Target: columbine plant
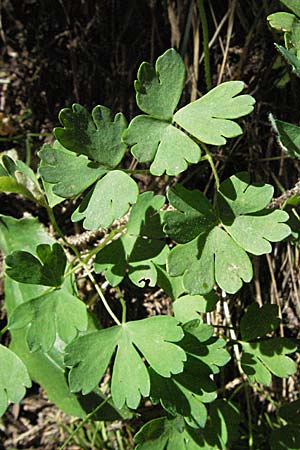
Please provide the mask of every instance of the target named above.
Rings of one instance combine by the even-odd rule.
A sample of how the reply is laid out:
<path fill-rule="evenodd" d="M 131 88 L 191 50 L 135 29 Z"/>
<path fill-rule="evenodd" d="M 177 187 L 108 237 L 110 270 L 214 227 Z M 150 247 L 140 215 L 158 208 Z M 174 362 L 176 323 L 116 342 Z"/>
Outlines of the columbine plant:
<path fill-rule="evenodd" d="M 271 252 L 271 242 L 278 242 L 289 236 L 288 215 L 285 211 L 266 209 L 273 195 L 273 186 L 252 181 L 249 173 L 240 172 L 220 182 L 209 146 L 220 146 L 243 132 L 234 120 L 253 111 L 254 99 L 248 95 L 240 95 L 245 85 L 240 81 L 229 81 L 218 86 L 199 99 L 177 110 L 185 81 L 185 68 L 180 55 L 171 49 L 158 58 L 154 67 L 145 62 L 140 66 L 135 84 L 137 104 L 143 114 L 137 116 L 128 124 L 122 112 L 113 117 L 105 106 L 96 106 L 91 113 L 77 103 L 59 114 L 61 126 L 53 131 L 56 139 L 53 145 L 45 144 L 39 152 L 42 186 L 30 168 L 5 156 L 0 167 L 0 188 L 5 191 L 21 193 L 46 208 L 60 242 L 55 241 L 34 218 L 15 219 L 1 215 L 0 244 L 6 256 L 6 306 L 9 323 L 2 332 L 9 330 L 13 339 L 10 349 L 0 345 L 0 413 L 4 412 L 9 402 L 20 402 L 32 378 L 45 388 L 50 399 L 66 412 L 83 418 L 91 412 L 97 420 L 129 419 L 145 398 L 149 398 L 161 416 L 145 424 L 135 437 L 138 450 L 211 449 L 226 449 L 236 436 L 240 413 L 232 402 L 217 398 L 216 374 L 230 361 L 229 347 L 234 346 L 241 376 L 251 385 L 258 383 L 270 385 L 272 374 L 283 378 L 295 372 L 295 363 L 288 355 L 297 348 L 292 341 L 273 335 L 280 324 L 278 306 L 268 304 L 259 307 L 255 302 L 244 312 L 236 340 L 214 332 L 214 327 L 204 322 L 205 314 L 214 310 L 221 293 L 234 294 L 253 277 L 251 255 L 261 255 Z M 133 175 L 146 172 L 156 176 L 178 176 L 192 165 L 205 161 L 210 164 L 215 179 L 216 195 L 214 204 L 199 190 L 190 190 L 178 183 L 167 189 L 166 198 L 151 191 L 140 192 Z M 159 286 L 173 301 L 173 315 L 159 315 L 139 320 L 127 321 L 127 306 L 120 288 L 125 277 L 138 288 Z M 82 199 L 70 218 L 75 222 L 82 221 L 84 230 L 103 230 L 105 235 L 98 245 L 83 253 L 64 236 L 56 221 L 53 208 L 61 202 L 78 196 Z M 89 310 L 89 304 L 80 298 L 76 283 L 76 274 L 81 268 L 92 284 L 115 325 L 102 329 Z M 95 277 L 94 272 L 105 279 L 109 285 L 116 288 L 123 309 L 120 317 Z M 121 163 L 128 148 L 138 163 L 149 164 L 149 169 L 126 170 Z M 111 375 L 110 385 L 100 383 L 109 368 Z"/>

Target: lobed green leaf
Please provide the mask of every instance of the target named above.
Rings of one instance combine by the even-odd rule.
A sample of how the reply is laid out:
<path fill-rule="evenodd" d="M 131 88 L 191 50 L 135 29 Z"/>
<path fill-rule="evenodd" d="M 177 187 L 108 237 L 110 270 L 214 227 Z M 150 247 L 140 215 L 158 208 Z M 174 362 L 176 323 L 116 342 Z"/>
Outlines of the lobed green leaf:
<path fill-rule="evenodd" d="M 152 117 L 140 115 L 134 118 L 131 122 L 123 137 L 125 141 L 131 147 L 131 152 L 139 162 L 152 162 L 150 169 L 151 174 L 161 176 L 165 171 L 167 175 L 174 176 L 186 170 L 189 163 L 196 163 L 199 161 L 201 154 L 199 146 L 187 135 L 177 128 L 176 128 L 168 122 L 162 121 Z"/>
<path fill-rule="evenodd" d="M 242 342 L 243 352 L 241 361 L 243 370 L 247 375 L 251 383 L 256 382 L 266 385 L 270 385 L 272 379 L 271 374 L 272 374 L 278 377 L 284 378 L 295 373 L 297 369 L 295 362 L 286 355 L 294 352 L 297 347 L 291 340 L 284 338 L 273 338 L 266 340 L 260 341 L 253 343 Z"/>
<path fill-rule="evenodd" d="M 111 389 L 113 401 L 119 409 L 126 403 L 131 408 L 136 409 L 142 396 L 148 396 L 150 391 L 150 381 L 148 372 L 136 348 L 145 358 L 151 367 L 160 375 L 168 377 L 172 374 L 180 373 L 183 369 L 183 363 L 186 359 L 185 352 L 173 342 L 179 342 L 184 334 L 178 324 L 177 320 L 170 316 L 156 316 L 150 318 L 127 323 L 102 330 L 80 337 L 73 341 L 67 346 L 65 361 L 67 366 L 71 367 L 69 380 L 72 392 L 82 391 L 84 395 L 93 390 L 102 378 L 116 348 L 117 352 L 113 368 Z M 127 383 L 134 378 L 135 383 Z"/>
<path fill-rule="evenodd" d="M 279 312 L 277 305 L 270 304 L 266 304 L 261 307 L 255 302 L 248 307 L 246 312 L 243 316 L 240 323 L 241 336 L 243 340 L 248 341 L 264 336 L 269 333 L 277 329 L 280 323 Z"/>
<path fill-rule="evenodd" d="M 170 420 L 165 417 L 161 417 L 153 420 L 145 424 L 135 436 L 134 440 L 137 445 L 136 450 L 196 450 L 200 448 L 189 436 L 185 429 L 183 420 L 180 416 Z"/>
<path fill-rule="evenodd" d="M 29 252 L 23 251 L 17 251 L 7 256 L 5 261 L 7 266 L 6 271 L 7 275 L 16 281 L 22 283 L 58 287 L 62 284 L 67 260 L 66 261 L 66 256 L 62 248 L 58 243 L 54 243 L 52 247 L 48 244 L 41 244 L 37 246 L 36 251 L 39 259 Z"/>
<path fill-rule="evenodd" d="M 157 273 L 157 280 L 156 282 L 159 287 L 163 289 L 166 294 L 173 300 L 177 299 L 181 294 L 185 292 L 185 289 L 183 285 L 183 276 L 175 277 L 170 276 L 166 269 L 165 265 L 161 265 L 155 264 L 155 266 Z"/>
<path fill-rule="evenodd" d="M 168 248 L 164 241 L 159 238 L 164 237 L 161 221 L 161 215 L 160 210 L 164 204 L 164 196 L 154 196 L 153 192 L 149 191 L 139 195 L 137 202 L 132 208 L 129 218 L 127 228 L 127 233 L 117 240 L 108 245 L 97 254 L 94 265 L 96 273 L 104 272 L 106 278 L 112 286 L 118 285 L 124 277 L 128 268 L 128 275 L 132 282 L 138 286 L 143 287 L 148 279 L 150 286 L 155 286 L 157 279 L 157 270 L 156 265 L 165 265 Z"/>
<path fill-rule="evenodd" d="M 105 397 L 98 391 L 85 396 L 72 394 L 67 383 L 65 369 L 63 362 L 62 347 L 64 343 L 58 338 L 50 352 L 44 353 L 40 351 L 30 352 L 26 340 L 26 329 L 10 330 L 11 338 L 10 347 L 23 362 L 26 366 L 31 378 L 45 390 L 50 401 L 54 403 L 68 415 L 85 418 Z M 34 253 L 38 244 L 43 243 L 53 244 L 53 239 L 38 220 L 33 218 L 26 218 L 18 219 L 1 215 L 0 226 L 0 248 L 6 254 L 22 249 Z M 20 284 L 6 276 L 5 281 L 5 306 L 9 319 L 17 307 L 37 296 L 41 296 L 48 288 L 42 286 L 26 284 Z M 95 417 L 100 420 L 114 420 L 131 417 L 128 409 L 117 410 L 110 400 L 101 409 Z M 73 292 L 72 277 L 68 277 L 63 288 L 69 293 Z M 89 321 L 89 331 L 91 331 L 91 321 Z"/>
<path fill-rule="evenodd" d="M 169 191 L 168 196 L 170 202 L 177 210 L 164 213 L 165 230 L 167 234 L 179 243 L 170 251 L 167 261 L 167 270 L 171 276 L 183 276 L 183 285 L 190 294 L 207 294 L 213 289 L 215 282 L 225 291 L 232 294 L 239 290 L 244 282 L 250 282 L 253 274 L 251 262 L 246 252 L 258 255 L 270 252 L 271 248 L 270 242 L 277 242 L 282 240 L 290 234 L 290 228 L 285 222 L 290 218 L 286 212 L 265 210 L 273 195 L 273 188 L 269 185 L 251 183 L 249 174 L 242 172 L 231 177 L 223 182 L 218 191 L 218 204 L 215 210 L 202 193 L 196 190 L 189 191 L 181 186 Z"/>
<path fill-rule="evenodd" d="M 203 232 L 211 228 L 217 223 L 217 219 L 211 204 L 205 196 L 198 190 L 190 191 L 178 183 L 175 188 L 168 190 L 167 196 L 170 203 L 177 211 L 167 211 L 164 215 L 164 223 L 165 221 L 164 231 L 174 240 L 179 243 L 185 243 L 190 241 Z"/>
<path fill-rule="evenodd" d="M 85 155 L 77 155 L 70 151 L 65 149 L 57 140 L 53 145 L 48 144 L 44 144 L 38 154 L 41 160 L 39 171 L 45 182 L 53 185 L 52 188 L 53 193 L 64 198 L 70 198 L 79 194 L 89 187 L 99 178 L 106 173 L 106 169 L 105 169 L 97 163 L 90 161 Z"/>
<path fill-rule="evenodd" d="M 300 158 L 300 128 L 299 126 L 275 119 L 272 122 L 278 135 L 278 137 L 280 144 L 288 153 L 292 157 Z"/>
<path fill-rule="evenodd" d="M 258 214 L 237 217 L 231 225 L 226 225 L 225 228 L 235 241 L 246 251 L 255 255 L 260 255 L 269 253 L 273 250 L 270 242 L 280 242 L 290 235 L 291 231 L 289 226 L 285 222 L 289 221 L 289 216 L 287 212 L 280 210 L 273 211 L 263 211 L 262 213 Z"/>
<path fill-rule="evenodd" d="M 182 245 L 178 245 L 171 250 L 167 260 L 167 264 L 168 270 L 171 276 L 178 276 L 183 274 L 183 283 L 188 292 L 192 294 L 207 294 L 213 289 L 215 281 L 224 290 L 229 293 L 234 293 L 238 291 L 244 282 L 250 282 L 253 274 L 250 260 L 247 254 L 225 231 L 216 226 L 213 230 L 206 234 L 202 234 L 191 242 Z"/>
<path fill-rule="evenodd" d="M 45 207 L 45 201 L 35 174 L 30 167 L 20 160 L 15 161 L 7 155 L 2 156 L 2 166 L 0 163 L 0 192 L 15 193 L 20 194 L 31 200 Z"/>
<path fill-rule="evenodd" d="M 90 230 L 109 227 L 113 222 L 126 214 L 130 206 L 137 201 L 138 193 L 138 187 L 134 180 L 127 174 L 119 170 L 115 170 L 108 173 L 96 183 L 95 187 L 91 190 L 83 200 L 77 210 L 73 213 L 72 218 L 73 222 L 84 220 L 83 225 L 85 229 Z"/>
<path fill-rule="evenodd" d="M 207 418 L 207 411 L 204 404 L 213 401 L 217 396 L 215 383 L 210 378 L 212 373 L 206 365 L 192 357 L 189 357 L 186 363 L 182 374 L 173 376 L 170 378 L 163 378 L 150 369 L 151 385 L 151 392 L 150 396 L 152 401 L 157 404 L 159 401 L 167 413 L 173 416 L 179 414 L 184 417 L 187 424 L 194 428 L 204 428 Z"/>
<path fill-rule="evenodd" d="M 81 155 L 85 155 L 90 159 L 99 163 L 105 168 L 114 168 L 119 164 L 123 157 L 127 146 L 122 141 L 122 134 L 126 128 L 127 124 L 124 114 L 118 113 L 113 120 L 109 108 L 97 105 L 93 110 L 91 116 L 85 108 L 78 104 L 73 104 L 72 109 L 66 108 L 60 111 L 59 119 L 64 128 L 55 128 L 54 131 L 55 136 L 62 146 L 71 151 Z"/>
<path fill-rule="evenodd" d="M 87 312 L 85 304 L 77 298 L 69 293 L 64 287 L 62 289 L 43 294 L 38 297 L 19 305 L 13 312 L 9 321 L 9 329 L 12 330 L 22 329 L 28 325 L 26 336 L 27 343 L 30 351 L 36 351 L 41 350 L 46 353 L 53 347 L 57 335 L 66 343 L 70 342 L 75 338 L 79 331 L 86 331 L 87 327 Z"/>
<path fill-rule="evenodd" d="M 242 215 L 254 213 L 266 208 L 272 198 L 274 191 L 274 187 L 268 184 L 253 182 L 249 173 L 245 172 L 239 172 L 222 182 L 218 191 L 218 202 L 220 214 L 224 223 L 230 220 L 230 218 L 236 217 Z"/>
<path fill-rule="evenodd" d="M 292 11 L 295 14 L 300 18 L 300 8 L 298 0 L 280 0 L 282 4 Z"/>
<path fill-rule="evenodd" d="M 242 129 L 237 123 L 230 120 L 244 116 L 252 112 L 255 101 L 250 95 L 238 95 L 244 88 L 244 83 L 240 81 L 229 81 L 219 85 L 200 98 L 177 111 L 174 116 L 174 121 L 198 140 L 207 144 L 216 145 L 224 145 L 227 138 L 235 137 L 242 134 Z"/>
<path fill-rule="evenodd" d="M 278 51 L 283 57 L 287 62 L 289 64 L 292 66 L 293 73 L 297 76 L 300 77 L 300 61 L 296 55 L 295 56 L 294 52 L 288 50 L 282 46 L 277 44 L 275 44 L 275 46 Z"/>
<path fill-rule="evenodd" d="M 183 324 L 192 320 L 201 319 L 201 313 L 209 312 L 213 310 L 216 304 L 218 299 L 216 293 L 212 291 L 211 293 L 205 296 L 197 295 L 185 295 L 178 298 L 173 304 L 174 316 Z"/>
<path fill-rule="evenodd" d="M 145 424 L 135 436 L 134 440 L 137 445 L 136 450 L 226 450 L 232 441 L 237 438 L 238 434 L 237 428 L 238 428 L 240 417 L 238 410 L 232 402 L 228 402 L 224 400 L 217 400 L 212 404 L 208 427 L 204 431 L 200 430 L 196 430 L 186 425 L 182 417 L 178 416 L 171 419 L 164 417 L 153 420 Z"/>
<path fill-rule="evenodd" d="M 271 27 L 276 29 L 277 30 L 285 32 L 291 32 L 294 22 L 298 20 L 297 19 L 294 14 L 289 13 L 285 12 L 279 12 L 271 14 L 267 18 L 267 19 Z"/>
<path fill-rule="evenodd" d="M 180 345 L 186 353 L 194 358 L 199 360 L 204 364 L 209 367 L 212 373 L 219 373 L 219 368 L 224 366 L 230 360 L 230 356 L 225 347 L 226 343 L 222 338 L 212 337 L 213 331 L 213 327 L 199 322 L 199 320 L 194 320 L 185 324 L 183 328 L 185 333 L 184 338 L 181 342 Z"/>
<path fill-rule="evenodd" d="M 17 402 L 21 401 L 25 394 L 27 388 L 31 387 L 31 381 L 27 370 L 21 359 L 12 351 L 0 344 L 0 365 L 1 369 L 0 386 L 0 417 L 4 414 L 9 402 L 17 403 Z"/>
<path fill-rule="evenodd" d="M 154 117 L 165 120 L 170 120 L 181 96 L 185 79 L 185 66 L 183 61 L 179 54 L 173 49 L 169 49 L 156 60 L 155 68 L 147 62 L 143 62 L 138 70 L 137 79 L 134 84 L 136 92 L 136 98 L 137 104 L 142 111 Z"/>

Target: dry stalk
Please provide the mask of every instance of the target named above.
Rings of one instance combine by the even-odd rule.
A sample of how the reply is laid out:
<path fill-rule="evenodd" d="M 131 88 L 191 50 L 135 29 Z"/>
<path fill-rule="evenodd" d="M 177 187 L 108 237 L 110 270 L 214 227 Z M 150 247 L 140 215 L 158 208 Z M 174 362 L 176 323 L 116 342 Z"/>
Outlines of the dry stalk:
<path fill-rule="evenodd" d="M 221 83 L 223 76 L 227 60 L 229 50 L 230 42 L 232 35 L 234 22 L 234 18 L 237 2 L 237 0 L 232 0 L 229 7 L 230 13 L 229 12 L 228 23 L 226 40 L 226 44 L 222 63 L 218 76 L 217 86 Z"/>

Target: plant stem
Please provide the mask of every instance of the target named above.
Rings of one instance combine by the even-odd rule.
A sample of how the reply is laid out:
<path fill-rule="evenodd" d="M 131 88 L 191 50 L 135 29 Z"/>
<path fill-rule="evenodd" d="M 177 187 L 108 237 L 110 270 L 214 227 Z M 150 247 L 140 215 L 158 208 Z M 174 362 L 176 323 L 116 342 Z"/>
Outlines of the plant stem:
<path fill-rule="evenodd" d="M 190 0 L 189 8 L 188 9 L 187 18 L 185 22 L 183 37 L 181 41 L 180 48 L 180 54 L 184 59 L 187 49 L 187 48 L 192 22 L 193 10 L 194 4 L 194 0 Z"/>
<path fill-rule="evenodd" d="M 87 302 L 87 305 L 89 309 L 98 299 L 98 294 L 99 293 L 95 292 L 91 299 Z"/>
<path fill-rule="evenodd" d="M 123 296 L 121 291 L 119 287 L 120 286 L 116 286 L 116 290 L 122 307 L 122 324 L 125 323 L 126 323 L 126 303 Z"/>
<path fill-rule="evenodd" d="M 205 0 L 198 0 L 198 6 L 199 12 L 202 28 L 203 40 L 204 62 L 205 79 L 206 83 L 207 91 L 209 91 L 212 87 L 211 75 L 210 64 L 209 41 L 208 25 L 206 13 L 204 3 Z"/>
<path fill-rule="evenodd" d="M 12 137 L 0 137 L 0 142 L 11 142 L 16 141 L 22 139 L 24 139 L 25 135 L 24 134 L 20 134 Z"/>
<path fill-rule="evenodd" d="M 206 155 L 205 159 L 209 162 L 210 166 L 211 166 L 212 172 L 214 176 L 217 188 L 218 190 L 220 186 L 220 181 L 212 156 L 210 151 L 206 145 L 207 144 L 205 144 L 201 142 L 200 146 L 201 145 L 205 151 Z M 205 157 L 201 158 L 204 159 L 204 158 Z"/>
<path fill-rule="evenodd" d="M 95 255 L 105 247 L 109 241 L 111 241 L 117 234 L 121 233 L 126 229 L 126 225 L 124 225 L 112 231 L 111 231 L 103 241 L 97 246 L 90 250 L 86 256 L 82 258 L 81 256 L 80 258 L 80 262 L 75 266 L 67 272 L 65 273 L 64 278 L 66 278 L 79 269 L 89 262 L 90 258 Z"/>
<path fill-rule="evenodd" d="M 53 134 L 54 133 L 46 133 L 48 132 L 42 133 L 30 133 L 32 132 L 26 134 L 31 137 L 46 137 L 51 136 L 52 138 Z"/>
<path fill-rule="evenodd" d="M 96 443 L 97 435 L 98 435 L 100 428 L 100 424 L 101 423 L 97 422 L 96 421 L 95 428 L 92 439 L 91 444 L 91 446 L 92 450 L 94 450 L 97 448 L 95 447 Z"/>
<path fill-rule="evenodd" d="M 95 255 L 106 246 L 108 242 L 114 238 L 117 234 L 121 233 L 126 229 L 127 225 L 123 225 L 118 228 L 114 230 L 112 230 L 102 242 L 97 246 L 93 248 L 83 260 L 84 262 L 88 262 L 88 261 L 91 257 Z"/>
<path fill-rule="evenodd" d="M 107 432 L 106 433 L 105 423 L 103 422 L 101 422 L 101 432 L 103 441 L 106 443 L 108 439 Z"/>
<path fill-rule="evenodd" d="M 107 301 L 104 296 L 102 291 L 91 272 L 86 262 L 82 258 L 78 249 L 67 241 L 62 231 L 57 223 L 55 216 L 52 209 L 49 206 L 47 209 L 50 220 L 55 230 L 69 248 L 71 248 L 78 259 L 80 263 L 79 267 L 84 267 L 88 276 L 95 288 L 105 308 L 111 317 L 117 325 L 121 325 L 121 323 L 115 315 L 111 309 Z M 88 260 L 91 257 L 89 256 Z"/>
<path fill-rule="evenodd" d="M 95 279 L 90 270 L 86 264 L 82 264 L 85 269 L 87 273 L 87 274 L 95 288 L 105 308 L 111 317 L 117 325 L 121 325 L 121 323 L 111 309 L 106 299 L 103 294 L 102 290 L 101 289 L 97 283 Z"/>
<path fill-rule="evenodd" d="M 234 390 L 230 396 L 228 400 L 229 401 L 231 401 L 234 396 L 243 388 L 244 388 L 244 383 L 242 383 L 238 385 Z"/>
<path fill-rule="evenodd" d="M 92 416 L 93 416 L 109 401 L 111 397 L 109 396 L 98 405 L 93 411 L 88 414 L 87 415 L 85 418 L 78 426 L 70 435 L 60 448 L 59 450 L 61 450 L 65 449 L 67 445 L 71 442 L 73 438 L 78 432 Z"/>
<path fill-rule="evenodd" d="M 150 174 L 150 170 L 148 169 L 133 170 L 129 169 L 121 169 L 123 173 L 124 172 L 130 174 Z"/>
<path fill-rule="evenodd" d="M 8 329 L 8 325 L 5 326 L 5 327 L 0 330 L 0 336 L 2 336 Z"/>
<path fill-rule="evenodd" d="M 26 161 L 25 161 L 28 166 L 30 166 L 31 162 L 31 137 L 29 133 L 26 136 L 25 142 L 26 152 Z"/>
<path fill-rule="evenodd" d="M 248 425 L 248 430 L 249 436 L 248 440 L 249 446 L 249 450 L 253 450 L 253 437 L 252 420 L 251 407 L 249 395 L 248 384 L 246 383 L 244 383 L 245 393 L 247 407 Z"/>
<path fill-rule="evenodd" d="M 122 298 L 120 298 L 120 300 L 122 307 L 122 324 L 126 323 L 126 303 L 124 299 Z"/>
<path fill-rule="evenodd" d="M 279 155 L 281 156 L 267 157 L 263 158 L 259 158 L 251 160 L 251 162 L 263 162 L 280 160 L 285 159 L 292 158 L 288 155 Z"/>
<path fill-rule="evenodd" d="M 234 345 L 233 349 L 235 353 L 238 369 L 241 375 L 244 380 L 243 384 L 245 391 L 246 402 L 247 406 L 248 426 L 249 437 L 248 440 L 249 446 L 249 450 L 253 450 L 253 435 L 252 422 L 251 407 L 248 388 L 249 386 L 247 381 L 245 381 L 245 375 L 242 369 L 241 362 L 241 356 L 237 345 Z M 223 301 L 224 314 L 226 318 L 229 325 L 232 325 L 230 312 L 229 309 L 228 304 L 226 300 Z M 237 337 L 235 331 L 230 329 L 229 331 L 232 341 L 238 343 Z"/>
<path fill-rule="evenodd" d="M 79 260 L 81 259 L 80 253 L 75 246 L 69 243 L 65 237 L 57 222 L 54 214 L 53 209 L 48 206 L 47 207 L 47 212 L 51 223 L 53 227 L 56 232 L 61 238 L 66 245 L 67 246 L 71 249 Z"/>
<path fill-rule="evenodd" d="M 124 448 L 121 436 L 120 430 L 116 430 L 116 436 L 119 447 L 119 450 L 124 450 Z"/>
<path fill-rule="evenodd" d="M 224 315 L 226 319 L 227 323 L 231 327 L 229 330 L 230 340 L 230 344 L 233 344 L 233 350 L 235 354 L 236 359 L 239 372 L 243 378 L 244 380 L 245 376 L 241 365 L 241 357 L 238 345 L 239 340 L 238 342 L 237 336 L 235 330 L 232 326 L 231 316 L 229 308 L 228 303 L 224 297 L 223 301 L 223 305 Z"/>

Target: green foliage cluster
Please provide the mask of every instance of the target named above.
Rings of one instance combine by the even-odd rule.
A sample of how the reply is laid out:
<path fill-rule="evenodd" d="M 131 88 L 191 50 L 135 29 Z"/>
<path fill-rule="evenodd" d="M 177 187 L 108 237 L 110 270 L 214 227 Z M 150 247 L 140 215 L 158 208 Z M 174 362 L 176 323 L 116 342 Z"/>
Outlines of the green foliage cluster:
<path fill-rule="evenodd" d="M 284 36 L 284 46 L 276 44 L 275 45 L 278 51 L 291 66 L 294 73 L 300 78 L 300 3 L 296 0 L 280 0 L 285 7 L 292 12 L 279 12 L 269 15 L 267 19 L 271 27 L 278 31 L 283 32 Z"/>
<path fill-rule="evenodd" d="M 67 413 L 84 418 L 90 413 L 101 420 L 127 419 L 133 416 L 144 398 L 148 398 L 161 416 L 145 424 L 135 436 L 136 450 L 185 450 L 230 448 L 239 435 L 240 411 L 233 401 L 218 397 L 217 375 L 231 360 L 231 347 L 239 357 L 238 365 L 244 386 L 270 385 L 273 376 L 284 378 L 297 371 L 293 355 L 297 348 L 295 341 L 276 335 L 280 323 L 278 306 L 251 303 L 242 317 L 235 337 L 229 337 L 204 319 L 214 309 L 222 294 L 234 294 L 253 278 L 252 255 L 263 255 L 272 252 L 271 243 L 284 241 L 291 233 L 287 211 L 268 209 L 273 193 L 272 185 L 254 182 L 248 172 L 238 172 L 220 183 L 209 146 L 220 146 L 243 132 L 235 120 L 250 113 L 255 103 L 252 97 L 241 93 L 244 87 L 242 81 L 231 81 L 220 84 L 199 99 L 177 110 L 185 81 L 185 66 L 178 53 L 171 48 L 157 59 L 155 67 L 145 62 L 140 66 L 135 84 L 137 104 L 142 112 L 128 124 L 122 112 L 112 116 L 108 107 L 96 106 L 90 114 L 81 104 L 62 110 L 59 117 L 62 126 L 53 130 L 56 140 L 53 145 L 45 144 L 39 152 L 40 164 L 37 175 L 22 162 L 3 157 L 0 173 L 0 190 L 7 192 L 17 192 L 45 207 L 60 241 L 55 241 L 34 218 L 15 219 L 2 215 L 0 222 L 0 247 L 5 254 L 7 327 L 12 337 L 10 348 L 0 345 L 0 413 L 3 414 L 9 402 L 20 402 L 33 379 L 44 387 L 49 398 Z M 94 272 L 104 277 L 109 285 L 118 289 L 125 277 L 138 288 L 159 286 L 172 300 L 173 315 L 161 315 L 127 322 L 127 302 L 119 295 L 123 315 L 119 317 L 95 279 Z M 209 163 L 215 178 L 215 198 L 212 202 L 199 190 L 190 190 L 180 183 L 171 183 L 165 197 L 152 191 L 140 192 L 134 174 L 144 171 L 154 176 L 178 176 L 192 164 Z M 74 197 L 82 199 L 70 218 L 75 222 L 82 222 L 84 230 L 104 229 L 106 236 L 100 244 L 83 254 L 69 242 L 57 225 L 53 211 L 55 205 Z M 76 272 L 83 269 L 115 325 L 103 329 L 77 291 Z M 292 411 L 300 405 L 296 402 L 280 409 L 281 426 L 274 429 L 270 436 L 271 450 L 284 449 L 287 437 L 299 441 L 298 423 Z M 137 171 L 124 168 L 123 159 L 128 148 L 143 168 Z M 109 387 L 102 381 L 110 373 Z"/>

